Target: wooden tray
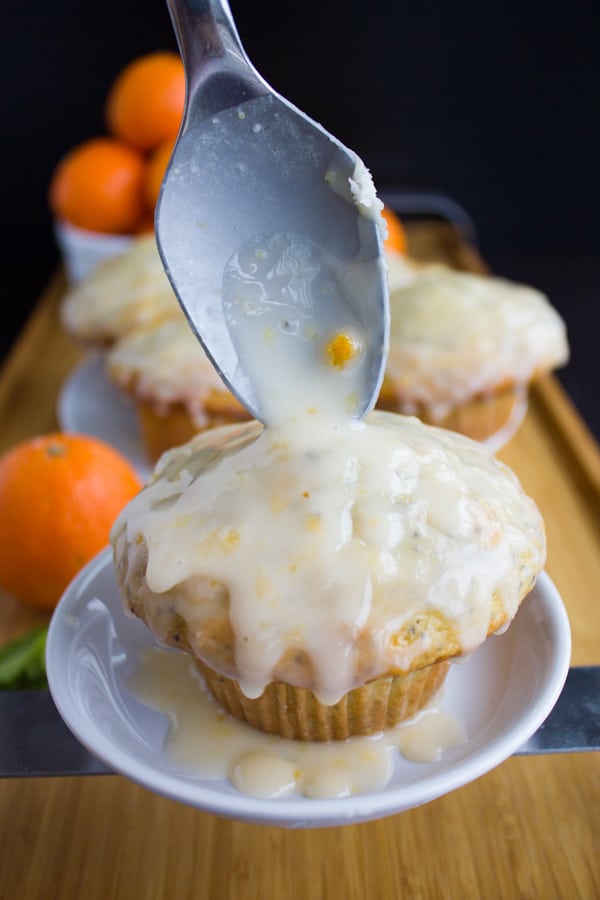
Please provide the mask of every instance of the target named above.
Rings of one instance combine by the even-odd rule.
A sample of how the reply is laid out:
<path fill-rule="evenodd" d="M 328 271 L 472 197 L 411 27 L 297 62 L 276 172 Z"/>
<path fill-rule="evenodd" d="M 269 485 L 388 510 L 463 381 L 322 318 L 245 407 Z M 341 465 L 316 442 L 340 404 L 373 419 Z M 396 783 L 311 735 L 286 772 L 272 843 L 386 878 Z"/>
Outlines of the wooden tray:
<path fill-rule="evenodd" d="M 279 900 L 394 898 L 523 897 L 600 898 L 599 844 L 600 824 L 600 753 L 536 757 L 514 757 L 475 782 L 415 810 L 369 824 L 296 832 L 220 819 L 150 793 L 119 776 L 4 780 L 0 784 L 0 815 L 4 826 L 0 848 L 0 898 L 136 898 L 192 897 Z M 600 508 L 600 455 L 594 441 L 555 378 L 547 378 L 534 388 L 522 429 L 500 455 L 517 472 L 526 490 L 536 499 L 546 520 L 549 551 L 547 569 L 563 596 L 572 624 L 574 665 L 600 664 L 600 625 L 597 602 L 600 568 L 598 515 Z M 56 428 L 55 406 L 59 388 L 81 356 L 57 324 L 57 308 L 65 283 L 58 274 L 44 294 L 0 374 L 0 452 L 24 438 Z M 423 223 L 410 226 L 410 250 L 417 258 L 443 260 L 457 267 L 486 271 L 476 253 L 461 242 L 452 226 Z M 10 597 L 0 595 L 0 641 L 19 633 L 44 617 L 25 609 Z"/>

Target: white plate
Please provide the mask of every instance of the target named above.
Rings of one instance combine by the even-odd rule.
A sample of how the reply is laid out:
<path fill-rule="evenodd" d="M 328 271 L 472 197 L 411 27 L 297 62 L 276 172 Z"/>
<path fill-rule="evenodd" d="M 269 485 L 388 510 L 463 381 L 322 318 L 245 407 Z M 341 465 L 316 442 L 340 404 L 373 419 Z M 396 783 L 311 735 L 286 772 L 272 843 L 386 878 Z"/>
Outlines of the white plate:
<path fill-rule="evenodd" d="M 75 368 L 63 384 L 58 398 L 57 417 L 62 431 L 87 434 L 102 439 L 119 451 L 133 464 L 142 480 L 146 481 L 152 469 L 143 447 L 135 409 L 124 393 L 111 383 L 106 374 L 103 355 L 93 353 Z"/>
<path fill-rule="evenodd" d="M 409 763 L 398 756 L 391 781 L 383 791 L 330 800 L 316 800 L 297 795 L 265 800 L 241 795 L 228 781 L 203 779 L 178 770 L 162 750 L 169 725 L 166 716 L 141 704 L 125 688 L 143 647 L 155 645 L 152 636 L 142 623 L 125 615 L 114 577 L 110 548 L 92 560 L 65 592 L 52 618 L 47 643 L 47 671 L 51 693 L 63 719 L 82 744 L 109 767 L 157 793 L 216 814 L 253 822 L 291 827 L 321 827 L 372 820 L 426 803 L 483 775 L 515 752 L 545 720 L 562 690 L 570 662 L 570 628 L 562 600 L 545 572 L 504 635 L 491 638 L 465 664 L 452 667 L 444 689 L 443 708 L 463 720 L 468 734 L 467 744 L 446 752 L 438 763 Z"/>

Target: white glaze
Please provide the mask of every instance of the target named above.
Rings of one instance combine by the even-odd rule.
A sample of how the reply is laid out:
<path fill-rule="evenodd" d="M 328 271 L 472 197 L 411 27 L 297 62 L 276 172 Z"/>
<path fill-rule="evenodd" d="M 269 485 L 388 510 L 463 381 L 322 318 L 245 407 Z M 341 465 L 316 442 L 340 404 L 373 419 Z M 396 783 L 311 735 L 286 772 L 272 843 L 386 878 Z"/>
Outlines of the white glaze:
<path fill-rule="evenodd" d="M 564 322 L 542 293 L 536 289 L 499 278 L 455 271 L 441 265 L 431 265 L 418 270 L 407 284 L 398 283 L 390 293 L 391 335 L 386 372 L 396 391 L 404 412 L 411 413 L 424 406 L 440 419 L 452 408 L 476 396 L 506 385 L 525 385 L 535 376 L 564 364 L 568 358 L 568 347 Z"/>
<path fill-rule="evenodd" d="M 367 218 L 374 220 L 379 226 L 384 237 L 387 227 L 381 214 L 384 204 L 377 196 L 371 173 L 358 157 L 351 177 L 347 177 L 334 164 L 325 174 L 325 179 L 333 191 L 349 202 L 354 203 L 361 214 Z"/>
<path fill-rule="evenodd" d="M 348 419 L 354 412 L 364 375 L 365 349 L 363 345 L 363 331 L 359 317 L 353 310 L 360 306 L 359 298 L 362 281 L 353 265 L 344 265 L 332 255 L 298 235 L 278 233 L 268 238 L 260 237 L 247 242 L 238 249 L 227 265 L 223 281 L 223 307 L 228 328 L 240 358 L 246 361 L 260 405 L 263 420 L 272 424 L 290 416 L 303 416 L 318 403 L 330 417 Z M 341 368 L 328 364 L 327 349 L 330 341 L 339 333 L 349 334 L 357 347 L 352 363 Z"/>
<path fill-rule="evenodd" d="M 128 688 L 140 701 L 153 708 L 167 713 L 171 721 L 165 749 L 167 759 L 181 770 L 202 778 L 227 779 L 242 792 L 257 797 L 280 797 L 294 792 L 315 798 L 332 798 L 383 790 L 391 778 L 396 752 L 412 762 L 431 762 L 439 759 L 443 751 L 463 744 L 467 736 L 459 720 L 443 711 L 438 699 L 411 720 L 372 737 L 356 737 L 332 743 L 310 743 L 288 740 L 264 734 L 225 714 L 206 691 L 190 660 L 184 654 L 148 647 L 141 655 L 138 667 L 128 683 Z"/>
<path fill-rule="evenodd" d="M 358 159 L 352 176 L 349 180 L 350 191 L 354 202 L 361 212 L 364 215 L 379 223 L 381 220 L 381 213 L 383 209 L 383 203 L 377 196 L 376 191 L 371 174 L 362 161 Z"/>
<path fill-rule="evenodd" d="M 332 422 L 316 413 L 263 431 L 259 423 L 207 433 L 162 457 L 153 480 L 119 517 L 112 534 L 116 560 L 127 557 L 133 583 L 122 573 L 122 590 L 138 591 L 136 552 L 144 546 L 148 553 L 143 590 L 148 622 L 161 640 L 181 615 L 185 620 L 192 647 L 211 666 L 204 643 L 204 622 L 215 615 L 215 583 L 225 585 L 228 595 L 227 609 L 235 640 L 235 665 L 222 672 L 237 679 L 248 697 L 257 697 L 278 673 L 278 664 L 288 650 L 307 652 L 312 667 L 299 686 L 312 688 L 324 702 L 333 703 L 354 686 L 386 672 L 408 671 L 430 647 L 431 635 L 425 630 L 409 642 L 398 638 L 402 628 L 417 613 L 440 613 L 466 653 L 486 638 L 494 595 L 510 620 L 544 563 L 545 541 L 542 520 L 535 504 L 525 496 L 515 476 L 484 447 L 466 438 L 399 416 L 375 412 L 366 423 Z"/>
<path fill-rule="evenodd" d="M 136 396 L 151 400 L 157 409 L 167 411 L 172 404 L 179 403 L 184 405 L 195 424 L 200 427 L 207 423 L 205 400 L 213 391 L 228 391 L 185 318 L 181 316 L 163 321 L 144 328 L 138 328 L 118 340 L 106 354 L 106 367 L 112 381 L 127 389 L 133 388 Z"/>

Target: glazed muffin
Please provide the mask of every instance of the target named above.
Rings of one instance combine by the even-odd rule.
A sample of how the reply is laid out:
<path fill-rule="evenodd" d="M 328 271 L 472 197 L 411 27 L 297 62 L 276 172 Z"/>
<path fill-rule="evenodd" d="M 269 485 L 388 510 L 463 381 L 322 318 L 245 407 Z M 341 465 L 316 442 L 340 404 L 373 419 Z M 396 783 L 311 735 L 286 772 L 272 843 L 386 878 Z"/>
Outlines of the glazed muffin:
<path fill-rule="evenodd" d="M 366 422 L 315 428 L 306 417 L 280 428 L 253 422 L 207 431 L 162 457 L 147 487 L 120 513 L 111 535 L 116 576 L 127 611 L 143 620 L 159 642 L 191 654 L 217 701 L 232 715 L 264 731 L 302 740 L 328 740 L 381 731 L 419 711 L 443 684 L 450 661 L 468 653 L 510 622 L 545 563 L 544 525 L 536 505 L 523 492 L 515 475 L 485 446 L 460 435 L 426 425 L 415 418 L 376 411 Z"/>
<path fill-rule="evenodd" d="M 138 237 L 123 254 L 101 262 L 89 275 L 65 292 L 60 309 L 60 320 L 63 327 L 76 341 L 85 347 L 103 349 L 135 328 L 142 327 L 169 318 L 184 317 L 164 270 L 153 234 Z"/>
<path fill-rule="evenodd" d="M 151 461 L 155 462 L 164 451 L 187 441 L 194 435 L 206 429 L 220 425 L 250 419 L 250 414 L 226 387 L 183 316 L 135 329 L 116 342 L 106 355 L 106 370 L 111 381 L 132 398 L 138 415 L 143 442 Z"/>
<path fill-rule="evenodd" d="M 391 335 L 385 376 L 378 403 L 380 408 L 416 415 L 425 422 L 458 431 L 478 440 L 491 440 L 496 450 L 515 432 L 525 413 L 529 388 L 533 380 L 568 362 L 568 348 L 564 322 L 542 293 L 530 287 L 499 278 L 456 271 L 441 265 L 429 265 L 418 270 L 411 282 L 390 291 Z"/>

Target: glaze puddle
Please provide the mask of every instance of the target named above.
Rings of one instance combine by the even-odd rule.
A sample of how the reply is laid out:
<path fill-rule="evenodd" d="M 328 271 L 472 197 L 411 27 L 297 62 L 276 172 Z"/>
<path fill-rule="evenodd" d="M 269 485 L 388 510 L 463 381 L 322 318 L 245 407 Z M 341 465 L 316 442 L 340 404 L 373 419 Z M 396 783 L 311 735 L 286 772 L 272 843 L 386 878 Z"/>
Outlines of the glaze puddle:
<path fill-rule="evenodd" d="M 447 749 L 462 745 L 466 740 L 466 731 L 460 720 L 446 712 L 440 706 L 440 695 L 428 706 L 411 719 L 389 730 L 370 737 L 354 737 L 340 742 L 310 743 L 285 739 L 265 734 L 234 719 L 221 710 L 205 687 L 188 655 L 150 646 L 141 651 L 138 666 L 126 686 L 141 702 L 168 715 L 171 723 L 164 750 L 169 761 L 188 774 L 202 778 L 227 780 L 242 793 L 259 798 L 275 798 L 295 793 L 319 799 L 338 798 L 384 790 L 392 775 L 395 753 L 414 763 L 437 761 Z"/>

